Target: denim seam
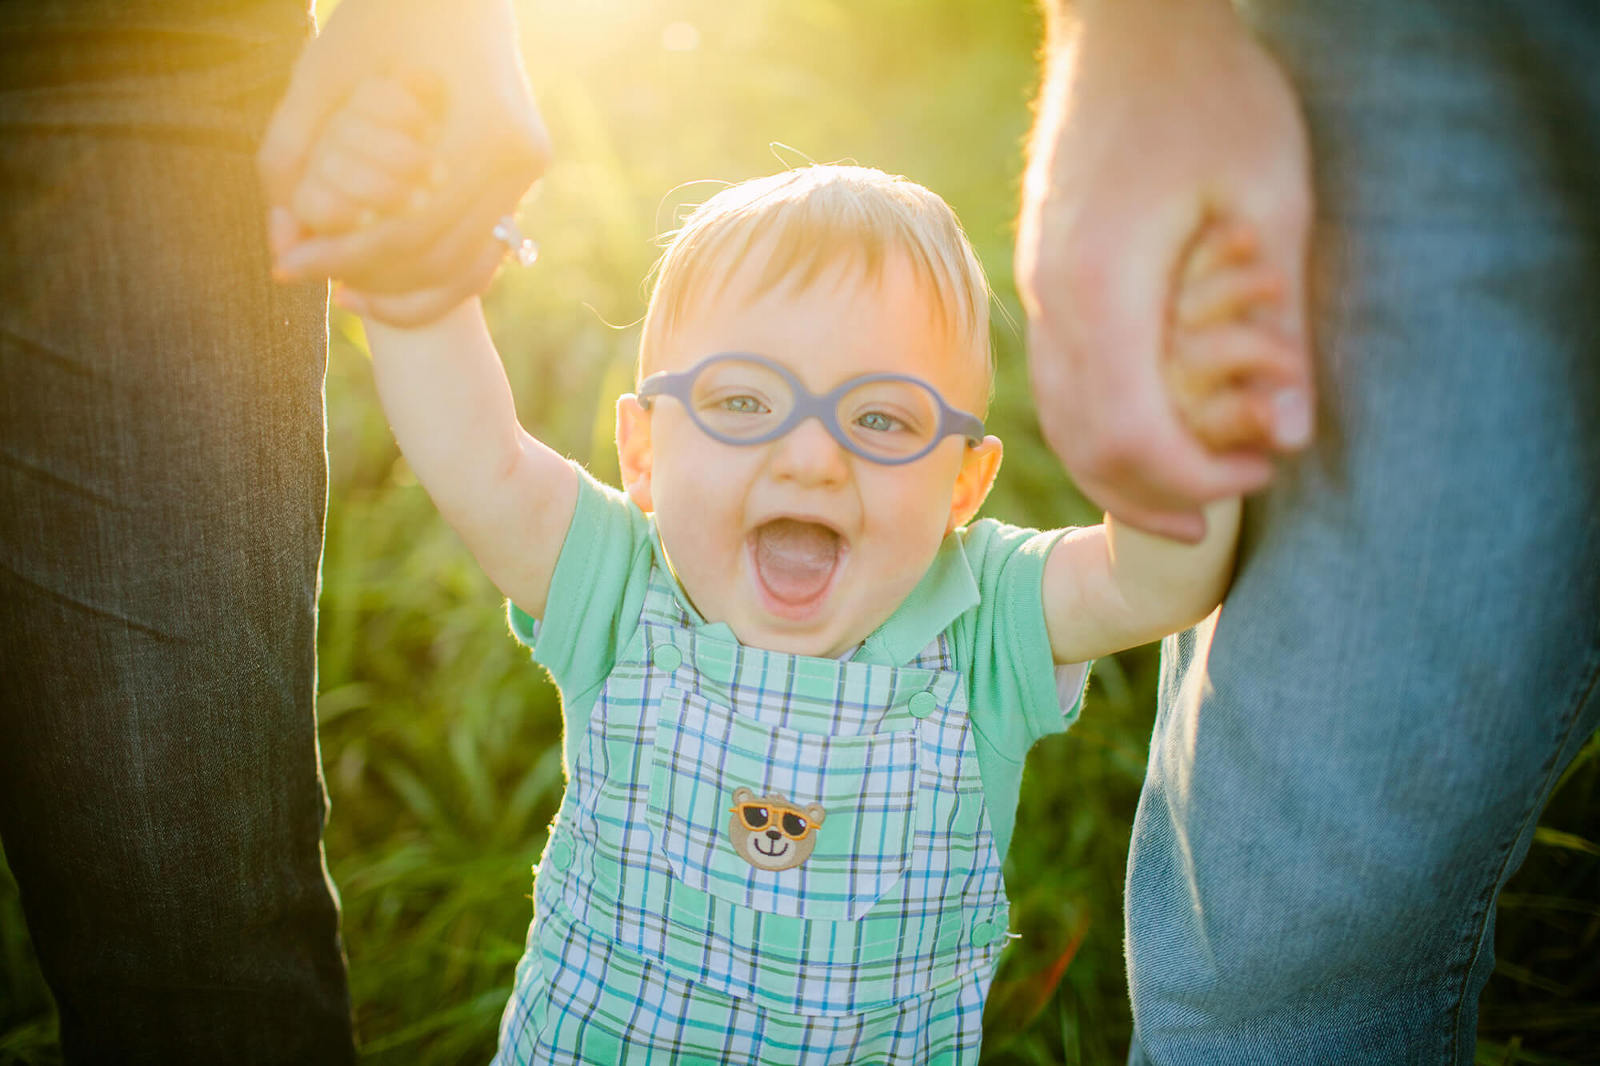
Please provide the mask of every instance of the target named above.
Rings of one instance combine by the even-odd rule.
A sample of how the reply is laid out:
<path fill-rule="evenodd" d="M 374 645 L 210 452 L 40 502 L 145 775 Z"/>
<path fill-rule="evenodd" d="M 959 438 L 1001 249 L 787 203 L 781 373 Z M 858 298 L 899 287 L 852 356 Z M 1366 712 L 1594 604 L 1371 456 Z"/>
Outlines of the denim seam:
<path fill-rule="evenodd" d="M 1586 680 L 1578 686 L 1575 699 L 1569 711 L 1567 723 L 1550 752 L 1539 777 L 1540 787 L 1532 793 L 1524 816 L 1517 832 L 1506 839 L 1495 877 L 1488 885 L 1479 902 L 1479 913 L 1476 920 L 1477 931 L 1460 976 L 1460 985 L 1451 1014 L 1450 1034 L 1447 1049 L 1451 1061 L 1459 1061 L 1461 1017 L 1466 1005 L 1469 979 L 1484 949 L 1493 904 L 1504 881 L 1516 841 L 1521 839 L 1530 821 L 1536 821 L 1545 806 L 1540 797 L 1547 798 L 1554 784 L 1553 778 L 1560 772 L 1560 755 L 1567 747 L 1600 680 L 1600 631 L 1591 643 Z"/>

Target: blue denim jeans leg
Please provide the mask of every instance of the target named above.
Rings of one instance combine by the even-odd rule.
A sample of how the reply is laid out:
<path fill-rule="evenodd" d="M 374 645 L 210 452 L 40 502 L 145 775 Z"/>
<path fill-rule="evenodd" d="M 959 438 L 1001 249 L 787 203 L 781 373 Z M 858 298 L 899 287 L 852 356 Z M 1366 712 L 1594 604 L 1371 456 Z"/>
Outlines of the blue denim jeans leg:
<path fill-rule="evenodd" d="M 355 1058 L 336 904 L 322 859 L 325 809 L 314 722 L 316 600 L 326 489 L 322 393 L 326 354 L 326 286 L 277 287 L 269 277 L 253 148 L 310 27 L 304 3 L 202 5 L 41 1 L 0 12 L 0 475 L 0 831 L 44 973 L 60 1008 L 62 1048 L 69 1063 L 347 1063 Z"/>
<path fill-rule="evenodd" d="M 1266 0 L 1245 6 L 1301 91 L 1313 140 L 1319 208 L 1315 271 L 1323 435 L 1265 496 L 1250 502 L 1238 578 L 1215 623 L 1168 641 L 1160 704 L 1128 868 L 1127 950 L 1138 1063 L 1472 1063 L 1478 997 L 1492 967 L 1495 898 L 1522 860 L 1553 782 L 1596 726 L 1600 638 L 1600 101 L 1600 10 L 1589 0 L 1349 0 L 1297 3 Z"/>

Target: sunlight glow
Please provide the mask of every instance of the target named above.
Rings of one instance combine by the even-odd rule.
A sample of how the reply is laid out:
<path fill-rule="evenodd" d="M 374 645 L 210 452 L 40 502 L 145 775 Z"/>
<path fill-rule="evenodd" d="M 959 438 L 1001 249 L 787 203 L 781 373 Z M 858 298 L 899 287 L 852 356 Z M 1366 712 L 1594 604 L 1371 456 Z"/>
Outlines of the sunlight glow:
<path fill-rule="evenodd" d="M 665 50 L 673 52 L 685 52 L 697 50 L 700 43 L 700 33 L 696 26 L 686 21 L 677 21 L 664 26 L 662 33 L 662 45 Z"/>

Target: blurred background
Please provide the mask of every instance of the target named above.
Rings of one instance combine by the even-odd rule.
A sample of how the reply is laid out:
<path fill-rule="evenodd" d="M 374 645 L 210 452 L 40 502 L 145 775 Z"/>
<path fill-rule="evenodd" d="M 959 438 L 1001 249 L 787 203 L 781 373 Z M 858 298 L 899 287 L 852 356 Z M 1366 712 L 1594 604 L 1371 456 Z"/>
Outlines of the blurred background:
<path fill-rule="evenodd" d="M 989 427 L 1007 441 L 1005 468 L 984 513 L 1024 525 L 1050 526 L 1098 520 L 1044 448 L 1031 408 L 1011 265 L 1012 224 L 1042 28 L 1031 0 L 741 0 L 521 0 L 525 57 L 559 156 L 522 214 L 543 255 L 534 268 L 504 272 L 487 303 L 525 425 L 614 484 L 612 400 L 628 387 L 656 238 L 719 185 L 805 162 L 854 161 L 909 175 L 947 198 L 963 220 L 993 280 L 997 386 Z M 342 899 L 353 996 L 364 1054 L 371 1063 L 449 1064 L 487 1062 L 530 914 L 530 875 L 563 787 L 556 691 L 507 633 L 501 599 L 433 509 L 398 454 L 377 405 L 358 323 L 335 312 L 327 383 L 331 487 L 321 606 L 320 741 L 332 806 L 325 847 Z M 1122 869 L 1153 718 L 1156 653 L 1152 646 L 1097 663 L 1081 723 L 1031 753 L 1007 876 L 1018 940 L 1004 961 L 986 1017 L 985 1064 L 1122 1063 L 1130 1034 L 1121 952 Z M 1600 749 L 1593 740 L 1560 785 L 1526 865 L 1503 898 L 1496 932 L 1499 961 L 1482 1009 L 1479 1063 L 1600 1063 Z M 0 867 L 0 1063 L 56 1063 L 53 1011 L 32 957 L 10 875 Z"/>

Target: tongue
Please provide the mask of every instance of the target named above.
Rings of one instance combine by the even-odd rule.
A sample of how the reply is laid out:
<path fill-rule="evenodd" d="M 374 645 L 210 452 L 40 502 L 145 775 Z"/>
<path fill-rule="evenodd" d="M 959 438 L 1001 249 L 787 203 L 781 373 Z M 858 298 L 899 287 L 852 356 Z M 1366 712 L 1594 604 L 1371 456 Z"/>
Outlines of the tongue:
<path fill-rule="evenodd" d="M 837 534 L 821 525 L 789 519 L 779 519 L 764 525 L 757 531 L 754 556 L 761 581 L 777 599 L 789 602 L 804 602 L 823 592 L 832 574 L 838 557 L 839 539 Z"/>

